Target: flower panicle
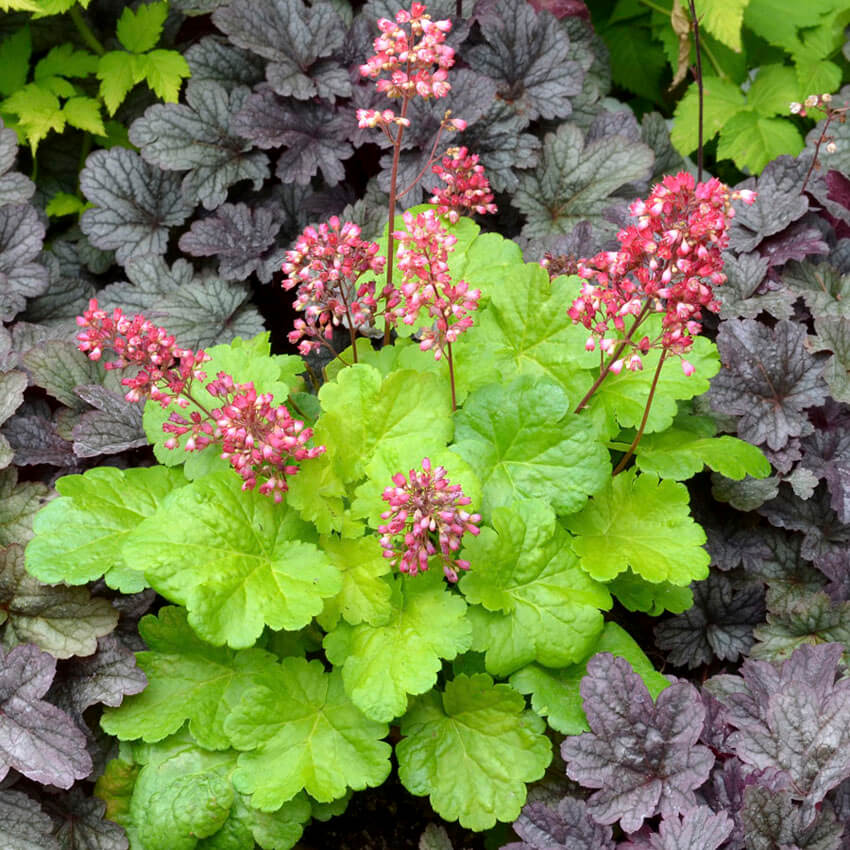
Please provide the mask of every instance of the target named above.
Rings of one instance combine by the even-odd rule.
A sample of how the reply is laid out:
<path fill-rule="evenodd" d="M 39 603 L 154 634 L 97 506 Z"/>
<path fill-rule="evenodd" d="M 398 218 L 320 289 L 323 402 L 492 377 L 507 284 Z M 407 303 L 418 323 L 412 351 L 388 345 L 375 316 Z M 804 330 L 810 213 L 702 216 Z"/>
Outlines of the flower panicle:
<path fill-rule="evenodd" d="M 383 272 L 386 261 L 379 253 L 378 243 L 361 239 L 359 226 L 350 222 L 342 223 L 335 215 L 326 223 L 306 228 L 286 254 L 282 269 L 286 275 L 281 285 L 287 290 L 297 287 L 294 308 L 304 312 L 304 318 L 296 320 L 288 339 L 293 344 L 298 344 L 300 354 L 305 355 L 321 347 L 323 340 L 331 340 L 334 326 L 357 328 L 372 325 L 377 307 L 374 276 Z"/>
<path fill-rule="evenodd" d="M 442 224 L 434 210 L 427 210 L 414 217 L 409 211 L 404 214 L 405 230 L 392 232 L 398 243 L 397 265 L 401 273 L 400 299 L 391 314 L 392 320 L 410 325 L 415 323 L 423 308 L 434 321 L 433 326 L 420 331 L 420 349 L 434 351 L 435 359 L 441 359 L 447 346 L 452 343 L 474 323 L 470 313 L 477 308 L 481 293 L 478 289 L 471 290 L 465 281 L 453 282 L 448 269 L 448 255 L 453 250 L 457 240 Z"/>
<path fill-rule="evenodd" d="M 431 170 L 447 185 L 434 189 L 429 202 L 438 206 L 437 212 L 442 215 L 446 215 L 452 223 L 456 223 L 461 215 L 468 212 L 474 212 L 480 214 L 495 214 L 498 210 L 493 201 L 494 197 L 487 177 L 477 155 L 469 153 L 465 146 L 449 148 L 441 162 L 433 165 Z"/>
<path fill-rule="evenodd" d="M 223 402 L 220 407 L 208 410 L 192 397 L 193 382 L 206 380 L 207 374 L 197 367 L 211 359 L 205 352 L 179 348 L 173 336 L 141 315 L 127 318 L 118 307 L 111 314 L 99 307 L 94 298 L 77 323 L 83 330 L 77 335 L 78 347 L 93 360 L 99 360 L 107 350 L 118 356 L 104 364 L 107 369 L 139 368 L 135 376 L 122 378 L 122 384 L 129 389 L 125 396 L 128 401 L 137 402 L 147 397 L 166 408 L 173 404 L 184 409 L 194 402 L 195 408 L 186 415 L 174 410 L 163 425 L 163 431 L 169 435 L 164 444 L 166 448 L 177 449 L 185 435 L 185 451 L 199 451 L 212 444 L 220 444 L 221 454 L 243 479 L 243 490 L 258 488 L 260 493 L 280 502 L 288 487 L 287 478 L 299 472 L 298 462 L 317 457 L 326 451 L 324 446 L 307 447 L 313 432 L 300 421 L 293 418 L 285 405 L 275 405 L 272 394 L 258 394 L 252 382 L 238 384 L 229 374 L 218 372 L 216 379 L 206 384 L 207 393 Z"/>
<path fill-rule="evenodd" d="M 458 570 L 469 570 L 470 562 L 457 557 L 464 534 L 478 535 L 481 515 L 465 510 L 471 500 L 463 494 L 462 486 L 449 482 L 444 466 L 433 467 L 428 457 L 422 460 L 422 470 L 410 469 L 408 476 L 397 472 L 392 478 L 393 486 L 387 487 L 382 497 L 391 507 L 380 516 L 387 522 L 379 526 L 380 542 L 386 558 L 403 573 L 414 576 L 429 569 L 429 559 L 435 556 L 441 558 L 444 574 L 450 582 L 458 582 Z"/>
<path fill-rule="evenodd" d="M 634 316 L 636 321 L 649 312 L 663 313 L 662 331 L 657 339 L 629 340 L 630 354 L 612 363 L 608 371 L 637 370 L 643 367 L 641 356 L 654 347 L 681 357 L 692 348 L 694 339 L 701 331 L 702 309 L 717 311 L 720 306 L 712 288 L 725 282 L 722 253 L 728 244 L 728 227 L 734 215 L 733 199 L 752 205 L 756 196 L 751 190 L 732 191 L 716 178 L 697 185 L 692 175 L 683 172 L 665 178 L 653 188 L 647 199 L 633 201 L 629 210 L 638 222 L 618 232 L 619 250 L 602 252 L 591 258 L 578 260 L 576 273 L 586 281 L 567 313 L 574 322 L 582 324 L 591 332 L 586 348 L 593 351 L 598 345 L 604 354 L 611 354 L 615 348 L 614 340 L 605 336 L 612 330 L 625 332 L 627 317 Z M 694 374 L 694 366 L 682 359 L 682 368 L 686 375 Z"/>

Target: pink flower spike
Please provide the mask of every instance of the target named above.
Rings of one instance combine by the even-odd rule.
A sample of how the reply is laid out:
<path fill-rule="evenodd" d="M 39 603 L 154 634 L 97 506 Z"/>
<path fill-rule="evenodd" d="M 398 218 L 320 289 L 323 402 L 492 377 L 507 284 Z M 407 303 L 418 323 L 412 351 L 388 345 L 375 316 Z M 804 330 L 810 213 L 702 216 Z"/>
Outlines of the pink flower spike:
<path fill-rule="evenodd" d="M 476 212 L 482 215 L 497 212 L 497 208 L 493 201 L 494 197 L 487 178 L 476 154 L 470 155 L 466 147 L 454 147 L 448 149 L 440 164 L 432 165 L 432 172 L 441 178 L 447 185 L 442 188 L 435 188 L 429 202 L 438 206 L 438 214 L 447 215 L 450 221 L 456 222 L 461 214 Z"/>
<path fill-rule="evenodd" d="M 480 515 L 464 510 L 471 500 L 464 495 L 460 485 L 452 485 L 446 477 L 446 470 L 441 465 L 434 470 L 429 459 L 423 458 L 421 472 L 411 468 L 407 477 L 397 472 L 391 479 L 396 486 L 386 488 L 382 498 L 389 503 L 390 509 L 380 515 L 388 522 L 379 526 L 380 542 L 386 558 L 403 573 L 413 576 L 428 569 L 430 557 L 441 558 L 445 576 L 451 583 L 458 580 L 457 570 L 469 570 L 469 562 L 456 557 L 455 553 L 460 549 L 463 535 L 468 532 L 476 536 L 479 532 Z"/>

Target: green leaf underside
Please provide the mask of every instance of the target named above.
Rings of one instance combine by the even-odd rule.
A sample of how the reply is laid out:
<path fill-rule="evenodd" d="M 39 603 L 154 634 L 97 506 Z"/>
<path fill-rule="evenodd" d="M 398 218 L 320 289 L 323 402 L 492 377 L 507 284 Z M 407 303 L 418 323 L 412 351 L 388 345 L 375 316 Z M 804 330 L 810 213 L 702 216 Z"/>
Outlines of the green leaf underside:
<path fill-rule="evenodd" d="M 251 647 L 267 624 L 275 629 L 298 630 L 323 610 L 323 599 L 337 595 L 343 586 L 339 572 L 317 546 L 316 532 L 289 507 L 255 491 L 242 491 L 239 477 L 228 470 L 210 474 L 179 491 L 133 533 L 122 551 L 128 564 L 143 568 L 150 584 L 169 600 L 187 607 L 191 627 L 208 642 L 238 648 Z"/>
<path fill-rule="evenodd" d="M 154 514 L 170 492 L 185 485 L 186 481 L 180 471 L 156 467 L 121 470 L 111 467 L 100 467 L 79 475 L 65 476 L 55 486 L 62 497 L 52 501 L 38 513 L 34 522 L 35 537 L 27 548 L 27 569 L 34 577 L 49 583 L 83 584 L 103 576 L 109 586 L 127 593 L 138 592 L 146 586 L 142 569 L 125 564 L 121 556 L 121 549 L 129 534 L 146 518 Z"/>
<path fill-rule="evenodd" d="M 580 691 L 580 683 L 586 672 L 587 662 L 599 652 L 608 652 L 626 659 L 647 686 L 654 700 L 669 684 L 668 680 L 654 669 L 651 663 L 639 646 L 627 632 L 615 623 L 608 622 L 587 657 L 581 662 L 555 670 L 532 664 L 520 669 L 510 677 L 510 684 L 521 693 L 532 695 L 532 709 L 541 716 L 547 718 L 548 725 L 562 734 L 573 735 L 590 730 L 583 709 Z"/>
<path fill-rule="evenodd" d="M 473 626 L 473 649 L 486 652 L 485 661 L 487 671 L 498 676 L 506 676 L 532 661 L 555 667 L 575 662 L 585 657 L 604 625 L 600 609 L 610 609 L 611 599 L 605 587 L 592 580 L 580 567 L 571 549 L 569 536 L 557 522 L 551 508 L 541 501 L 517 502 L 512 508 L 496 508 L 493 513 L 493 529 L 483 528 L 479 536 L 467 542 L 463 553 L 474 568 L 462 578 L 460 588 L 470 603 L 479 603 L 470 608 L 469 616 Z"/>
<path fill-rule="evenodd" d="M 208 749 L 226 749 L 230 744 L 223 730 L 224 720 L 231 706 L 247 688 L 258 685 L 260 674 L 276 666 L 276 657 L 260 649 L 234 650 L 212 646 L 198 638 L 187 623 L 185 610 L 175 607 L 165 607 L 156 616 L 148 615 L 139 624 L 140 633 L 149 649 L 137 654 L 137 662 L 148 677 L 148 686 L 142 693 L 126 698 L 118 709 L 106 709 L 101 721 L 104 730 L 122 740 L 142 739 L 147 742 L 157 742 L 176 732 L 188 721 L 188 728 L 199 744 Z"/>
<path fill-rule="evenodd" d="M 706 539 L 703 531 L 691 518 L 688 507 L 688 492 L 683 484 L 667 480 L 660 481 L 656 475 L 638 474 L 632 469 L 611 478 L 605 490 L 597 494 L 581 513 L 564 519 L 565 525 L 576 537 L 572 545 L 583 567 L 592 577 L 603 581 L 612 579 L 628 567 L 643 578 L 652 582 L 668 581 L 677 585 L 685 585 L 708 576 L 709 555 L 702 546 Z"/>
<path fill-rule="evenodd" d="M 443 659 L 451 659 L 470 648 L 471 628 L 466 616 L 466 605 L 461 598 L 448 592 L 440 568 L 434 565 L 428 572 L 416 577 L 399 576 L 392 580 L 392 614 L 388 623 L 378 626 L 341 624 L 325 638 L 324 645 L 329 660 L 341 670 L 346 691 L 354 703 L 368 717 L 385 723 L 403 714 L 407 708 L 407 694 L 422 694 L 434 685 Z"/>
<path fill-rule="evenodd" d="M 381 784 L 390 772 L 390 746 L 381 740 L 387 733 L 387 725 L 366 718 L 345 695 L 341 672 L 325 673 L 321 662 L 286 657 L 273 674 L 264 677 L 263 686 L 246 692 L 225 723 L 225 729 L 235 748 L 248 750 L 240 755 L 233 785 L 243 793 L 251 794 L 251 804 L 263 811 L 272 811 L 304 789 L 319 802 L 328 802 L 343 796 L 348 788 L 359 790 Z"/>
<path fill-rule="evenodd" d="M 403 740 L 396 747 L 401 782 L 415 795 L 429 795 L 434 810 L 447 821 L 457 820 L 466 828 L 481 830 L 491 828 L 497 820 L 510 822 L 517 817 L 526 798 L 525 784 L 541 777 L 552 758 L 551 745 L 543 733 L 545 725 L 537 715 L 525 709 L 525 700 L 507 684 L 494 685 L 492 678 L 485 674 L 460 675 L 446 685 L 445 694 L 431 691 L 415 699 L 402 721 Z"/>

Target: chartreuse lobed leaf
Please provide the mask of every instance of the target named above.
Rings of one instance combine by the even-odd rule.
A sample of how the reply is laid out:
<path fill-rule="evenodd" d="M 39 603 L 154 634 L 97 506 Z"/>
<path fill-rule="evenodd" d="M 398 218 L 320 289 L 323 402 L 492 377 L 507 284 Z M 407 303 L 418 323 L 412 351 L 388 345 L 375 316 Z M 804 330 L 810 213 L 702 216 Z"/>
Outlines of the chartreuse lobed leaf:
<path fill-rule="evenodd" d="M 388 560 L 383 557 L 383 551 L 376 536 L 369 535 L 356 539 L 339 538 L 330 535 L 320 537 L 319 546 L 339 572 L 342 580 L 342 588 L 335 596 L 325 599 L 323 611 L 317 617 L 319 624 L 327 631 L 332 631 L 342 619 L 348 624 L 355 626 L 366 623 L 372 626 L 383 626 L 392 616 L 391 585 L 381 577 L 390 571 Z"/>
<path fill-rule="evenodd" d="M 387 726 L 364 716 L 346 695 L 340 670 L 326 673 L 321 662 L 295 658 L 284 658 L 274 672 L 263 677 L 263 686 L 247 691 L 225 722 L 225 730 L 236 748 L 242 750 L 233 784 L 240 792 L 251 795 L 250 805 L 263 811 L 274 811 L 304 789 L 319 802 L 328 802 L 343 796 L 348 788 L 359 790 L 381 784 L 390 772 L 390 746 L 381 740 L 387 733 Z"/>
<path fill-rule="evenodd" d="M 549 726 L 562 734 L 573 735 L 590 730 L 582 705 L 580 683 L 586 673 L 588 660 L 599 652 L 607 652 L 625 659 L 646 685 L 653 699 L 669 685 L 669 681 L 655 670 L 651 662 L 631 636 L 616 623 L 607 622 L 590 651 L 583 661 L 556 669 L 547 668 L 535 663 L 526 666 L 511 675 L 509 684 L 522 694 L 530 694 L 533 711 L 546 718 Z"/>
<path fill-rule="evenodd" d="M 257 844 L 265 850 L 287 850 L 296 844 L 311 813 L 311 805 L 305 794 L 299 794 L 272 813 L 261 812 L 251 807 L 245 797 L 233 788 L 233 775 L 237 768 L 238 753 L 232 749 L 216 752 L 204 751 L 185 732 L 153 745 L 135 745 L 132 752 L 135 764 L 111 775 L 120 781 L 98 784 L 98 793 L 117 813 L 131 840 L 131 846 L 140 850 L 194 850 L 198 848 L 229 850 L 253 850 Z"/>
<path fill-rule="evenodd" d="M 467 540 L 463 555 L 474 567 L 462 577 L 460 587 L 469 602 L 475 603 L 468 613 L 473 627 L 473 650 L 486 651 L 485 665 L 488 672 L 503 678 L 533 660 L 554 668 L 576 662 L 585 657 L 604 626 L 600 609 L 610 609 L 611 599 L 606 587 L 590 579 L 571 550 L 569 536 L 556 520 L 552 509 L 541 500 L 518 501 L 509 508 L 494 508 L 491 528 L 483 527 L 478 537 Z"/>
<path fill-rule="evenodd" d="M 435 684 L 444 659 L 451 660 L 469 648 L 472 635 L 463 599 L 447 590 L 441 569 L 435 565 L 427 572 L 413 579 L 400 575 L 391 580 L 391 617 L 385 624 L 374 626 L 367 623 L 356 626 L 340 623 L 323 641 L 328 659 L 341 671 L 346 691 L 354 704 L 368 717 L 385 723 L 405 713 L 408 703 L 407 694 L 422 694 Z"/>
<path fill-rule="evenodd" d="M 140 620 L 139 631 L 149 650 L 137 653 L 137 662 L 148 678 L 148 685 L 142 693 L 126 698 L 119 708 L 106 710 L 100 722 L 104 730 L 122 740 L 142 739 L 147 742 L 158 742 L 175 733 L 188 721 L 188 729 L 199 744 L 208 749 L 226 749 L 230 743 L 223 730 L 224 719 L 230 707 L 247 688 L 257 685 L 261 674 L 276 666 L 277 660 L 271 653 L 258 649 L 233 650 L 212 646 L 199 638 L 190 627 L 184 610 L 177 607 L 164 607 L 157 616 L 149 615 Z"/>
<path fill-rule="evenodd" d="M 226 372 L 238 383 L 253 382 L 258 392 L 271 393 L 278 404 L 284 403 L 289 393 L 302 383 L 298 375 L 303 369 L 303 363 L 299 357 L 288 355 L 270 356 L 269 334 L 265 332 L 247 341 L 237 337 L 228 345 L 216 345 L 205 351 L 211 358 L 203 368 L 211 382 L 219 372 Z M 220 449 L 214 444 L 201 451 L 188 453 L 181 448 L 170 450 L 164 444 L 169 435 L 162 431 L 162 426 L 168 419 L 175 406 L 163 409 L 157 402 L 149 401 L 145 406 L 143 420 L 146 435 L 153 446 L 156 459 L 166 466 L 184 465 L 185 475 L 192 480 L 216 468 L 230 468 L 220 457 Z M 221 408 L 221 400 L 207 392 L 203 383 L 195 382 L 191 389 L 193 397 L 208 410 Z M 179 412 L 187 418 L 200 409 L 191 402 Z"/>
<path fill-rule="evenodd" d="M 159 467 L 139 468 L 122 470 L 112 467 L 98 467 L 80 475 L 65 476 L 57 481 L 56 488 L 60 495 L 37 514 L 33 523 L 35 534 L 26 551 L 26 565 L 29 573 L 44 582 L 79 585 L 103 577 L 108 585 L 125 593 L 138 592 L 146 586 L 142 569 L 144 562 L 138 567 L 125 564 L 121 555 L 121 548 L 128 536 L 143 520 L 156 512 L 169 493 L 185 485 L 186 480 L 181 471 Z"/>
<path fill-rule="evenodd" d="M 617 576 L 606 584 L 609 591 L 623 607 L 630 611 L 641 611 L 657 617 L 665 611 L 680 614 L 693 606 L 693 593 L 690 586 L 679 586 L 667 581 L 653 582 L 646 580 L 629 569 Z"/>
<path fill-rule="evenodd" d="M 602 489 L 610 475 L 609 451 L 600 441 L 592 417 L 580 417 L 570 412 L 569 400 L 560 385 L 550 380 L 522 376 L 508 385 L 492 384 L 475 391 L 467 400 L 456 418 L 456 441 L 452 449 L 471 465 L 483 484 L 482 513 L 486 519 L 495 507 L 509 505 L 521 498 L 546 498 L 558 514 L 574 513 L 582 508 L 588 496 Z"/>
<path fill-rule="evenodd" d="M 419 373 L 406 369 L 392 372 L 385 377 L 373 365 L 357 364 L 340 371 L 335 380 L 324 384 L 319 393 L 322 412 L 314 430 L 313 445 L 325 445 L 327 452 L 315 460 L 303 464 L 299 474 L 292 478 L 286 502 L 300 511 L 303 518 L 315 524 L 322 534 L 334 531 L 358 537 L 363 531 L 356 525 L 353 529 L 345 508 L 344 497 L 350 493 L 350 485 L 366 476 L 368 466 L 377 453 L 396 453 L 403 458 L 418 455 L 418 461 L 445 447 L 453 432 L 448 384 L 442 377 L 432 373 Z"/>
<path fill-rule="evenodd" d="M 154 2 L 141 5 L 135 13 L 132 8 L 128 6 L 124 8 L 118 21 L 116 31 L 118 39 L 127 50 L 137 53 L 143 53 L 153 48 L 159 40 L 168 11 L 168 2 Z"/>
<path fill-rule="evenodd" d="M 443 694 L 433 690 L 415 699 L 402 720 L 401 732 L 404 738 L 396 747 L 400 778 L 405 787 L 416 796 L 429 795 L 432 808 L 447 821 L 458 820 L 463 827 L 478 830 L 490 829 L 498 821 L 512 821 L 518 816 L 526 797 L 525 785 L 542 777 L 552 757 L 551 746 L 544 733 L 545 724 L 537 715 L 526 709 L 524 698 L 507 684 L 497 684 L 486 674 L 458 675 L 447 684 Z"/>
<path fill-rule="evenodd" d="M 673 584 L 683 586 L 707 576 L 710 557 L 703 545 L 706 540 L 705 533 L 689 514 L 687 489 L 682 483 L 660 479 L 651 473 L 639 474 L 633 469 L 610 478 L 604 490 L 596 494 L 583 511 L 564 520 L 565 527 L 575 535 L 572 546 L 583 568 L 596 580 L 611 580 L 630 567 L 638 575 L 650 582 L 668 581 Z"/>
<path fill-rule="evenodd" d="M 201 638 L 214 644 L 242 648 L 252 646 L 267 624 L 275 629 L 298 630 L 323 610 L 323 599 L 335 596 L 342 588 L 341 574 L 317 545 L 317 533 L 285 503 L 279 504 L 255 491 L 242 491 L 239 477 L 228 470 L 209 474 L 175 493 L 158 512 L 140 525 L 124 545 L 123 554 L 128 564 L 143 568 L 152 586 L 168 599 L 187 607 L 189 623 Z"/>

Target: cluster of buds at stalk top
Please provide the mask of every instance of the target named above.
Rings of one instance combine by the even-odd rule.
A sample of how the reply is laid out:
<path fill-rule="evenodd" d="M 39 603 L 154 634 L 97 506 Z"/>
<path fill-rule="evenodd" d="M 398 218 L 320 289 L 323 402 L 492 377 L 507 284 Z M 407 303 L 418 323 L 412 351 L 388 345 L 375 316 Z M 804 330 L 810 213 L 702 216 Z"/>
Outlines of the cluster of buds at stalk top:
<path fill-rule="evenodd" d="M 434 470 L 429 459 L 423 458 L 421 472 L 411 468 L 408 477 L 399 472 L 392 477 L 393 486 L 386 488 L 382 498 L 391 505 L 389 510 L 380 515 L 387 522 L 378 528 L 385 559 L 390 559 L 392 566 L 398 565 L 401 572 L 414 576 L 428 569 L 430 558 L 437 555 L 441 558 L 445 577 L 452 582 L 458 581 L 458 570 L 469 570 L 469 562 L 456 557 L 464 534 L 478 535 L 481 516 L 464 510 L 471 500 L 464 495 L 460 485 L 452 485 L 446 477 L 446 471 L 441 465 Z"/>
<path fill-rule="evenodd" d="M 272 394 L 258 394 L 252 382 L 237 384 L 227 373 L 219 372 L 216 379 L 206 386 L 206 392 L 222 401 L 222 406 L 210 411 L 211 418 L 205 418 L 196 410 L 188 418 L 174 411 L 162 429 L 172 435 L 164 444 L 172 450 L 179 446 L 181 437 L 188 434 L 184 447 L 187 451 L 201 450 L 214 443 L 220 444 L 222 458 L 226 459 L 243 479 L 243 490 L 254 489 L 260 480 L 259 493 L 272 496 L 279 503 L 288 488 L 287 477 L 298 473 L 297 462 L 317 457 L 326 451 L 324 446 L 308 448 L 306 444 L 312 436 L 312 429 L 304 427 L 303 421 L 293 419 L 285 405 L 274 405 Z"/>
<path fill-rule="evenodd" d="M 701 329 L 702 309 L 719 310 L 712 287 L 724 283 L 722 252 L 728 243 L 728 226 L 734 214 L 732 199 L 752 204 L 756 194 L 748 189 L 734 192 L 715 178 L 698 185 L 689 173 L 680 173 L 655 186 L 647 199 L 633 202 L 629 210 L 638 222 L 617 234 L 621 249 L 578 261 L 578 273 L 586 282 L 568 312 L 574 322 L 583 324 L 591 333 L 585 348 L 593 351 L 598 345 L 603 353 L 610 355 L 618 349 L 624 353 L 608 367 L 615 374 L 625 368 L 635 370 L 642 368 L 641 356 L 654 348 L 679 356 L 688 352 Z M 639 324 L 652 312 L 663 313 L 662 330 L 656 339 L 632 337 Z M 683 359 L 683 371 L 690 376 L 694 367 Z M 605 336 L 613 330 L 619 332 L 618 339 Z M 631 327 L 626 330 L 626 318 L 633 317 Z"/>
<path fill-rule="evenodd" d="M 447 186 L 440 188 L 435 188 L 429 202 L 438 206 L 438 213 L 447 216 L 452 223 L 458 222 L 459 216 L 468 212 L 475 212 L 482 215 L 497 212 L 497 208 L 493 201 L 494 197 L 487 177 L 477 155 L 470 155 L 466 147 L 454 147 L 448 149 L 440 164 L 432 165 L 432 172 L 439 177 Z"/>
<path fill-rule="evenodd" d="M 466 281 L 452 282 L 448 269 L 448 255 L 458 240 L 446 230 L 433 210 L 428 210 L 414 217 L 409 211 L 404 214 L 405 230 L 392 233 L 399 245 L 397 264 L 402 276 L 401 287 L 401 300 L 392 313 L 393 318 L 409 325 L 415 324 L 423 308 L 434 320 L 433 325 L 420 331 L 420 349 L 425 350 L 434 349 L 435 359 L 440 360 L 447 346 L 454 342 L 474 322 L 469 312 L 477 308 L 481 293 L 478 289 L 470 290 Z"/>
<path fill-rule="evenodd" d="M 141 315 L 127 317 L 119 307 L 110 313 L 100 308 L 96 299 L 91 299 L 88 308 L 75 322 L 82 329 L 77 337 L 79 349 L 87 354 L 91 360 L 99 361 L 107 350 L 116 355 L 116 359 L 105 361 L 103 366 L 108 370 L 116 370 L 136 366 L 137 370 L 135 376 L 123 378 L 121 382 L 128 390 L 125 397 L 128 401 L 137 402 L 148 397 L 167 408 L 177 397 L 184 408 L 188 403 L 184 396 L 194 380 L 204 380 L 207 374 L 199 368 L 210 358 L 201 350 L 195 352 L 178 347 L 173 336 Z"/>
<path fill-rule="evenodd" d="M 253 489 L 259 483 L 259 491 L 279 502 L 287 488 L 287 477 L 298 473 L 296 462 L 316 457 L 325 451 L 324 447 L 306 447 L 313 431 L 290 415 L 285 405 L 274 406 L 271 394 L 258 394 L 252 383 L 238 384 L 227 373 L 219 372 L 215 380 L 206 384 L 207 393 L 222 401 L 220 408 L 208 409 L 193 396 L 193 383 L 206 381 L 207 374 L 198 367 L 211 359 L 204 352 L 178 348 L 173 337 L 141 315 L 127 318 L 119 308 L 109 314 L 92 299 L 87 310 L 76 321 L 83 330 L 78 335 L 78 347 L 93 360 L 100 360 L 106 350 L 114 352 L 118 357 L 104 364 L 107 369 L 137 368 L 136 375 L 122 379 L 128 401 L 135 402 L 148 397 L 166 408 L 173 404 L 183 409 L 195 406 L 186 416 L 174 410 L 163 425 L 164 432 L 171 435 L 164 443 L 168 449 L 177 449 L 183 436 L 188 435 L 183 447 L 188 451 L 200 450 L 214 443 L 220 444 L 223 456 L 243 479 L 243 490 Z"/>
<path fill-rule="evenodd" d="M 294 307 L 304 312 L 305 318 L 296 320 L 295 329 L 288 337 L 291 344 L 299 343 L 300 354 L 306 354 L 332 339 L 334 326 L 342 325 L 350 330 L 373 325 L 376 304 L 374 276 L 384 271 L 385 259 L 378 254 L 379 247 L 376 243 L 360 239 L 360 228 L 352 223 L 341 224 L 337 217 L 332 217 L 328 223 L 306 228 L 286 255 L 282 268 L 287 277 L 282 282 L 283 289 L 298 287 Z"/>

